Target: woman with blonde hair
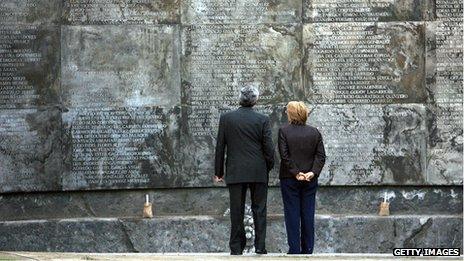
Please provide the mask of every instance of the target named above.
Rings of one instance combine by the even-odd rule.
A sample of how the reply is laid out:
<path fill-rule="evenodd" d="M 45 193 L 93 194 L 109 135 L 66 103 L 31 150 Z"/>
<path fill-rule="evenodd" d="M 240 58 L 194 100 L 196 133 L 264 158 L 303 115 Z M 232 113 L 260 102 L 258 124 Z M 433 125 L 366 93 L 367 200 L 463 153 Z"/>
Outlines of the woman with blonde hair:
<path fill-rule="evenodd" d="M 318 184 L 317 180 L 322 169 L 325 163 L 325 152 L 321 133 L 314 127 L 306 124 L 309 112 L 305 104 L 302 102 L 290 101 L 286 108 L 289 123 L 283 126 L 279 129 L 278 140 L 278 144 L 281 160 L 280 172 L 279 176 L 284 208 L 287 237 L 289 248 L 288 254 L 312 254 L 314 243 L 314 226 L 315 204 L 315 197 Z"/>

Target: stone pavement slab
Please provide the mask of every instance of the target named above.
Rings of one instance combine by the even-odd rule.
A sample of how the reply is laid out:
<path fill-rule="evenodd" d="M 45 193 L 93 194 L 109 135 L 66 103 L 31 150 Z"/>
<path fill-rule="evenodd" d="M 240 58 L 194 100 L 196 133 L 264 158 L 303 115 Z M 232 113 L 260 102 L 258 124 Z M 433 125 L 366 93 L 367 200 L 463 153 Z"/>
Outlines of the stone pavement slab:
<path fill-rule="evenodd" d="M 340 260 L 355 261 L 360 260 L 365 261 L 376 260 L 462 260 L 464 256 L 456 257 L 395 257 L 390 254 L 317 254 L 309 256 L 307 255 L 287 255 L 278 253 L 265 255 L 248 254 L 241 256 L 231 256 L 227 253 L 171 253 L 167 254 L 155 253 L 67 253 L 45 252 L 0 252 L 0 261 L 13 260 L 34 260 L 38 261 L 47 260 L 61 260 L 67 261 L 76 260 L 94 260 L 135 261 L 155 260 L 194 261 L 199 261 L 208 260 L 215 261 L 226 260 L 230 261 L 237 260 L 270 260 L 274 261 L 283 260 Z"/>

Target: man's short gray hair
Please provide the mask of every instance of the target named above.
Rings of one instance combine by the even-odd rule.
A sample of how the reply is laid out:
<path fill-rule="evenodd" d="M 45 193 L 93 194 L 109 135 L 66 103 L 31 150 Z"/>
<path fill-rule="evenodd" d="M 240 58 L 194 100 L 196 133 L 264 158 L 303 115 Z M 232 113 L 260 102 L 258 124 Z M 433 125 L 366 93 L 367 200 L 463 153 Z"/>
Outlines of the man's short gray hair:
<path fill-rule="evenodd" d="M 246 86 L 246 87 L 241 88 L 239 97 L 240 105 L 246 107 L 251 107 L 255 105 L 256 104 L 259 97 L 259 92 L 257 88 L 253 86 Z"/>

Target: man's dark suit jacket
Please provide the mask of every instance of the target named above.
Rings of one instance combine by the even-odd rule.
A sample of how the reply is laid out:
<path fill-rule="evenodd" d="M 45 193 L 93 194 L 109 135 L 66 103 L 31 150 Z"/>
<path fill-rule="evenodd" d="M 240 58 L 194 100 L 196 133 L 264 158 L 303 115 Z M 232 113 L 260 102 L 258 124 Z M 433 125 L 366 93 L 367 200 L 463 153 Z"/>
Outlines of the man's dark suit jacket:
<path fill-rule="evenodd" d="M 313 180 L 317 179 L 325 163 L 325 150 L 321 133 L 314 127 L 307 125 L 286 124 L 279 129 L 278 140 L 278 145 L 281 158 L 281 162 L 279 178 L 294 178 L 300 172 L 306 173 L 310 171 L 314 173 L 315 177 Z"/>
<path fill-rule="evenodd" d="M 251 107 L 241 107 L 236 110 L 222 114 L 220 119 L 216 150 L 215 163 L 215 175 L 218 177 L 224 177 L 224 160 L 226 167 L 226 173 L 225 178 L 226 184 L 257 182 L 268 182 L 268 174 L 274 165 L 274 150 L 269 117 L 257 112 Z M 225 160 L 225 152 L 227 156 Z"/>

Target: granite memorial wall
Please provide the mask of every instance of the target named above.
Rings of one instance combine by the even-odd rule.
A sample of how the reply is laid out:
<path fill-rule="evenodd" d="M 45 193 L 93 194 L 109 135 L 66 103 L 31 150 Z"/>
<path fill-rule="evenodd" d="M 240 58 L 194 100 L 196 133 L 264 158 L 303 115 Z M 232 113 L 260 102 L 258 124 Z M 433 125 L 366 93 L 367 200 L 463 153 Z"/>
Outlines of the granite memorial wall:
<path fill-rule="evenodd" d="M 320 185 L 462 185 L 463 130 L 462 85 L 463 75 L 462 0 L 301 0 L 166 0 L 5 0 L 0 2 L 0 193 L 17 192 L 147 188 L 214 187 L 212 180 L 215 138 L 220 113 L 237 107 L 238 89 L 251 83 L 260 89 L 261 99 L 256 109 L 270 116 L 274 135 L 286 119 L 283 108 L 290 99 L 306 101 L 311 110 L 308 122 L 320 129 L 325 139 L 327 164 L 320 178 Z M 277 170 L 271 172 L 271 184 L 277 184 Z"/>

